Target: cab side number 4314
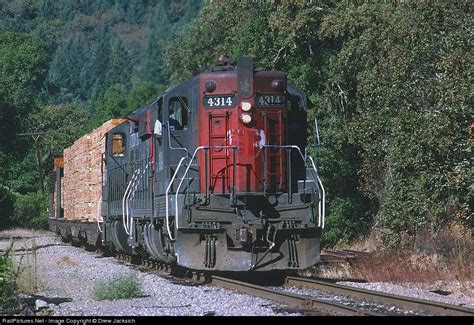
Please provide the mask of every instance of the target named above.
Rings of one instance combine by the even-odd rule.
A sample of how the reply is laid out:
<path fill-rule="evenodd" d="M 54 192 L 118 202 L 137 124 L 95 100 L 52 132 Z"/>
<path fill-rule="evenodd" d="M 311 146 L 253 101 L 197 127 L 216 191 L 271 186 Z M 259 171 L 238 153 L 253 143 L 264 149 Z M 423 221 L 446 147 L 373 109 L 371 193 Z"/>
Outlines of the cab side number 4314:
<path fill-rule="evenodd" d="M 205 96 L 203 102 L 204 106 L 210 108 L 223 108 L 234 107 L 235 105 L 235 97 L 233 96 Z"/>

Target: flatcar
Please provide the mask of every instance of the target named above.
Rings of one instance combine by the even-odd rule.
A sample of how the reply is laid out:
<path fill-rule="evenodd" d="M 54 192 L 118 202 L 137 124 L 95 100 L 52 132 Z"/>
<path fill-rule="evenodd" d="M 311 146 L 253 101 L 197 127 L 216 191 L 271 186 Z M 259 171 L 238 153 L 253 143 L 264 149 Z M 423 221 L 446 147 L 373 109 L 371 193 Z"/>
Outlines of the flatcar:
<path fill-rule="evenodd" d="M 78 237 L 84 232 L 97 232 L 92 238 L 123 253 L 147 257 L 172 265 L 178 265 L 192 270 L 215 271 L 259 271 L 304 269 L 318 263 L 320 259 L 320 240 L 324 222 L 324 205 L 325 193 L 314 161 L 308 153 L 308 147 L 320 145 L 316 120 L 307 123 L 307 95 L 288 83 L 285 72 L 255 70 L 251 57 L 243 57 L 234 62 L 223 59 L 213 68 L 166 90 L 153 103 L 134 112 L 104 133 L 103 154 L 101 158 L 101 198 L 97 206 L 97 222 L 89 222 L 87 227 L 79 222 L 65 222 L 60 214 L 53 214 L 50 224 L 53 230 Z M 61 187 L 59 173 L 53 189 Z"/>

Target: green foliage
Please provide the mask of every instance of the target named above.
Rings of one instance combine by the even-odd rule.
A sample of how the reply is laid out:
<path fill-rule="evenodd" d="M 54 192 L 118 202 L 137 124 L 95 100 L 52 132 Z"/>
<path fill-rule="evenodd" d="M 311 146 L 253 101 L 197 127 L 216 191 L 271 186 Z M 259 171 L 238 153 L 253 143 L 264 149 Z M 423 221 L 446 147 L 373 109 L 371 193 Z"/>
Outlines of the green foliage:
<path fill-rule="evenodd" d="M 39 137 L 40 155 L 44 179 L 47 179 L 46 175 L 52 168 L 53 157 L 58 156 L 62 156 L 62 150 L 70 145 L 86 131 L 86 126 L 90 118 L 90 113 L 84 109 L 76 108 L 71 105 L 65 104 L 61 105 L 52 105 L 43 107 L 29 115 L 25 122 L 28 127 L 27 131 L 34 130 L 40 130 L 45 133 Z M 24 194 L 25 193 L 34 192 L 38 189 L 39 179 L 37 160 L 36 153 L 34 148 L 35 142 L 31 136 L 26 136 L 22 138 L 28 150 L 24 152 L 22 156 L 18 156 L 13 164 L 4 165 L 8 171 L 8 180 L 7 185 L 15 192 Z"/>
<path fill-rule="evenodd" d="M 99 126 L 103 122 L 109 119 L 114 117 L 116 118 L 125 116 L 129 111 L 127 105 L 126 96 L 127 98 L 127 92 L 125 88 L 119 85 L 114 85 L 107 89 L 107 90 L 99 99 L 96 103 L 96 114 L 98 118 L 97 122 Z"/>
<path fill-rule="evenodd" d="M 17 161 L 9 167 L 9 171 L 8 184 L 13 192 L 23 194 L 31 192 L 35 192 L 39 187 L 39 174 L 38 172 L 36 155 L 34 149 L 31 149 L 24 154 L 23 157 L 19 157 Z M 31 138 L 30 147 L 31 147 L 35 144 Z"/>
<path fill-rule="evenodd" d="M 91 0 L 78 2 L 73 0 L 55 1 L 46 0 L 36 1 L 11 1 L 0 0 L 0 27 L 10 31 L 35 34 L 40 36 L 51 46 L 52 60 L 48 73 L 48 81 L 56 86 L 59 94 L 48 98 L 48 103 L 59 103 L 70 102 L 77 106 L 86 106 L 101 97 L 108 88 L 117 84 L 129 90 L 132 86 L 144 81 L 156 83 L 166 83 L 166 78 L 161 68 L 161 54 L 169 40 L 173 38 L 174 32 L 186 26 L 195 16 L 201 7 L 202 1 L 149 1 L 145 0 L 129 1 L 118 0 L 112 1 Z"/>
<path fill-rule="evenodd" d="M 29 125 L 28 130 L 40 130 L 45 133 L 39 137 L 40 153 L 40 157 L 42 165 L 42 172 L 45 180 L 48 173 L 52 168 L 53 157 L 62 156 L 62 149 L 69 146 L 79 137 L 86 132 L 86 127 L 91 115 L 87 110 L 74 107 L 68 104 L 52 105 L 41 108 L 37 111 L 29 115 L 25 124 Z M 19 156 L 13 164 L 7 165 L 9 169 L 8 177 L 9 179 L 8 184 L 14 192 L 21 193 L 27 193 L 37 191 L 39 182 L 38 166 L 36 154 L 34 147 L 34 141 L 30 135 L 23 138 L 29 148 L 22 156 Z"/>
<path fill-rule="evenodd" d="M 38 104 L 37 102 L 38 94 L 43 86 L 47 71 L 47 66 L 49 58 L 47 50 L 44 44 L 38 39 L 28 35 L 4 32 L 0 30 L 0 68 L 0 129 L 3 136 L 0 140 L 0 150 L 5 154 L 14 148 L 18 150 L 18 139 L 13 135 L 22 130 L 24 118 L 28 113 L 35 110 Z"/>
<path fill-rule="evenodd" d="M 106 282 L 102 282 L 98 284 L 94 290 L 94 300 L 108 300 L 125 299 L 138 298 L 142 296 L 142 291 L 140 282 L 136 275 L 131 274 L 131 275 L 122 276 L 112 280 Z"/>
<path fill-rule="evenodd" d="M 41 108 L 41 110 L 29 116 L 29 122 L 37 127 L 45 133 L 41 139 L 42 150 L 48 152 L 49 157 L 58 156 L 62 156 L 62 150 L 67 147 L 73 144 L 79 137 L 85 133 L 85 126 L 92 115 L 86 110 L 81 108 L 77 108 L 69 104 L 62 104 L 58 105 L 51 105 Z"/>
<path fill-rule="evenodd" d="M 328 194 L 327 229 L 324 239 L 325 244 L 334 244 L 365 233 L 371 225 L 384 229 L 395 242 L 412 238 L 423 225 L 429 224 L 435 232 L 453 220 L 472 224 L 472 209 L 470 156 L 472 117 L 468 107 L 472 107 L 471 29 L 472 11 L 468 2 L 428 3 L 407 2 L 399 3 L 363 3 L 326 1 L 317 5 L 313 3 L 277 3 L 215 1 L 204 6 L 197 20 L 178 35 L 165 51 L 164 63 L 167 73 L 173 81 L 183 80 L 211 65 L 217 54 L 224 53 L 236 58 L 243 55 L 252 55 L 257 68 L 282 69 L 288 73 L 289 81 L 307 93 L 313 105 L 308 117 L 318 116 L 323 146 L 311 153 L 316 156 L 319 170 Z"/>
<path fill-rule="evenodd" d="M 391 4 L 366 4 L 358 6 L 337 6 L 324 21 L 321 30 L 323 36 L 335 43 L 341 44 L 337 55 L 332 58 L 328 68 L 333 72 L 331 82 L 338 87 L 342 100 L 338 109 L 344 109 L 349 115 L 345 129 L 349 141 L 357 146 L 360 159 L 359 187 L 367 197 L 379 205 L 376 223 L 391 232 L 390 238 L 412 238 L 418 230 L 428 223 L 435 232 L 454 219 L 469 223 L 471 216 L 469 205 L 469 181 L 472 177 L 468 162 L 470 158 L 469 132 L 472 121 L 466 109 L 471 103 L 469 92 L 472 76 L 468 58 L 470 51 L 468 43 L 471 36 L 466 28 L 470 15 L 467 4 L 442 4 L 404 3 L 399 5 Z M 326 96 L 326 103 L 337 94 L 334 88 Z M 335 107 L 326 105 L 330 110 Z"/>
<path fill-rule="evenodd" d="M 0 97 L 3 103 L 7 103 L 12 106 L 21 108 L 25 112 L 35 105 L 35 95 L 41 88 L 47 72 L 47 64 L 49 60 L 47 49 L 42 41 L 28 35 L 4 32 L 0 30 L 0 42 L 2 45 L 0 52 L 1 71 L 0 76 Z"/>
<path fill-rule="evenodd" d="M 0 31 L 0 78 L 0 131 L 2 135 L 0 139 L 0 176 L 2 184 L 16 190 L 12 182 L 17 181 L 15 172 L 23 162 L 27 160 L 26 156 L 32 147 L 29 139 L 17 137 L 17 134 L 30 131 L 27 124 L 28 120 L 26 117 L 29 113 L 34 112 L 38 109 L 40 95 L 44 87 L 49 59 L 49 53 L 44 43 L 39 39 L 29 35 Z M 25 167 L 24 172 L 34 170 L 34 165 Z M 30 184 L 22 187 L 31 189 L 31 185 L 35 189 L 38 183 L 34 185 Z"/>
<path fill-rule="evenodd" d="M 352 240 L 360 236 L 368 233 L 369 225 L 368 220 L 364 218 L 364 207 L 360 204 L 360 200 L 349 198 L 341 198 L 337 197 L 331 201 L 331 212 L 326 219 L 326 227 L 322 239 L 322 246 L 334 246 L 348 244 Z"/>
<path fill-rule="evenodd" d="M 89 127 L 94 128 L 98 126 L 102 123 L 112 118 L 121 118 L 136 110 L 149 104 L 157 98 L 158 94 L 164 90 L 164 86 L 158 86 L 150 82 L 141 82 L 129 92 L 123 87 L 118 84 L 109 87 L 105 93 L 96 101 L 95 108 L 96 117 L 92 122 Z"/>
<path fill-rule="evenodd" d="M 15 271 L 13 260 L 13 241 L 7 248 L 3 254 L 4 255 L 0 255 L 0 314 L 4 315 L 7 314 L 13 314 L 16 310 L 18 306 L 17 289 L 17 283 L 18 271 Z"/>
<path fill-rule="evenodd" d="M 130 88 L 131 84 L 130 79 L 132 71 L 131 58 L 120 39 L 116 39 L 111 42 L 111 46 L 109 56 L 108 68 L 106 74 L 105 83 L 109 85 L 118 84 L 122 85 L 126 88 Z"/>
<path fill-rule="evenodd" d="M 1 184 L 0 185 L 0 229 L 4 229 L 8 227 L 10 224 L 10 220 L 13 213 L 14 195 L 9 188 Z"/>
<path fill-rule="evenodd" d="M 12 219 L 12 226 L 37 229 L 43 229 L 47 228 L 48 208 L 48 198 L 47 194 L 42 194 L 40 191 L 35 193 L 29 193 L 25 195 L 18 194 L 14 204 L 14 213 Z"/>
<path fill-rule="evenodd" d="M 158 94 L 162 93 L 165 89 L 165 87 L 149 82 L 142 82 L 132 89 L 128 95 L 126 99 L 127 107 L 130 112 L 149 104 L 157 98 Z"/>

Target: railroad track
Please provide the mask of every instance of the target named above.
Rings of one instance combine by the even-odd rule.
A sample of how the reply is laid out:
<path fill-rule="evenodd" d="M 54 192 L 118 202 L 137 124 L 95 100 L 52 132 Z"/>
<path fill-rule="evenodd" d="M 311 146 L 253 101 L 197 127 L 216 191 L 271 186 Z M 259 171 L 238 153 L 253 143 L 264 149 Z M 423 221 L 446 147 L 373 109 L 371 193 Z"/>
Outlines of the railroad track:
<path fill-rule="evenodd" d="M 131 256 L 119 253 L 115 256 L 121 261 L 154 270 L 165 275 L 171 276 L 178 279 L 201 284 L 208 284 L 242 292 L 246 294 L 274 301 L 285 307 L 278 307 L 279 311 L 298 312 L 308 315 L 332 315 L 355 316 L 380 316 L 381 314 L 358 309 L 348 306 L 315 298 L 310 298 L 303 296 L 289 293 L 246 282 L 215 275 L 196 273 L 184 273 L 174 270 L 167 265 L 156 261 Z"/>
<path fill-rule="evenodd" d="M 314 313 L 312 314 L 327 315 L 358 316 L 379 316 L 383 314 L 357 309 L 352 307 L 337 303 L 323 300 L 289 293 L 257 285 L 224 277 L 212 275 L 211 280 L 211 284 L 228 289 L 236 290 L 250 295 L 274 301 L 286 306 L 288 307 L 281 310 L 298 311 L 305 313 L 310 313 L 316 310 L 320 313 Z"/>
<path fill-rule="evenodd" d="M 466 308 L 453 305 L 408 297 L 394 295 L 371 290 L 364 289 L 345 286 L 324 281 L 291 276 L 286 278 L 286 285 L 327 292 L 333 294 L 353 297 L 358 299 L 369 300 L 377 303 L 393 305 L 410 309 L 427 311 L 434 315 L 453 316 L 474 316 L 474 309 Z"/>
<path fill-rule="evenodd" d="M 279 311 L 300 312 L 306 315 L 332 315 L 355 316 L 386 316 L 391 314 L 364 310 L 330 301 L 291 293 L 226 277 L 204 273 L 193 273 L 182 268 L 173 268 L 166 264 L 151 260 L 118 253 L 116 257 L 124 262 L 151 269 L 178 279 L 201 284 L 209 284 L 242 292 L 246 294 L 274 301 L 286 307 L 279 307 Z M 425 311 L 433 315 L 448 316 L 474 316 L 474 309 L 466 308 L 448 304 L 408 297 L 393 295 L 377 291 L 339 285 L 326 281 L 300 277 L 287 276 L 284 281 L 285 285 L 307 289 L 311 289 L 341 296 L 346 296 L 361 300 L 374 302 L 380 304 L 405 308 L 417 311 Z"/>

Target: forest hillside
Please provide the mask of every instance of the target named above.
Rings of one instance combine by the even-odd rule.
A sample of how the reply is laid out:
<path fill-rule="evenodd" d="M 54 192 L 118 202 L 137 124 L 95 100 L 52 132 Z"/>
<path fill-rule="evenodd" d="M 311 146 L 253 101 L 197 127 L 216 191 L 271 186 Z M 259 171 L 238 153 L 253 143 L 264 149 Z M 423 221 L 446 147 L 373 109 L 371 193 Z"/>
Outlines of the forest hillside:
<path fill-rule="evenodd" d="M 388 246 L 412 246 L 421 232 L 433 235 L 453 224 L 460 224 L 472 230 L 472 111 L 473 57 L 472 6 L 469 1 L 429 2 L 408 1 L 399 3 L 337 1 L 279 2 L 202 1 L 48 0 L 0 0 L 0 215 L 4 224 L 28 224 L 31 213 L 45 202 L 40 189 L 45 186 L 52 158 L 81 135 L 113 116 L 121 116 L 148 103 L 167 86 L 186 79 L 212 65 L 217 54 L 226 54 L 233 58 L 251 55 L 258 69 L 276 69 L 286 71 L 290 82 L 307 93 L 311 104 L 309 117 L 318 117 L 322 145 L 313 151 L 328 195 L 327 228 L 324 234 L 324 245 L 342 245 L 362 236 L 376 231 Z M 40 158 L 44 182 L 40 182 L 33 138 L 17 134 L 42 131 L 40 141 Z"/>

